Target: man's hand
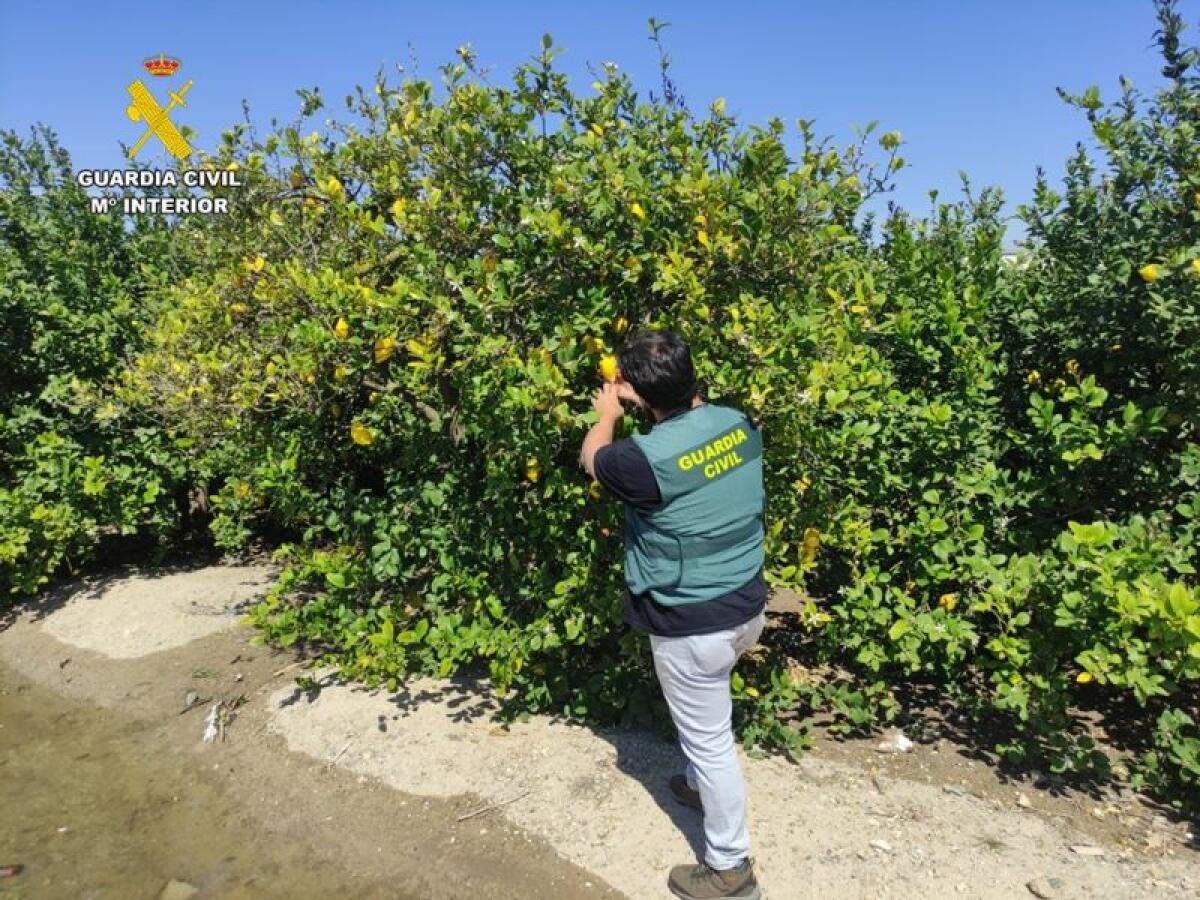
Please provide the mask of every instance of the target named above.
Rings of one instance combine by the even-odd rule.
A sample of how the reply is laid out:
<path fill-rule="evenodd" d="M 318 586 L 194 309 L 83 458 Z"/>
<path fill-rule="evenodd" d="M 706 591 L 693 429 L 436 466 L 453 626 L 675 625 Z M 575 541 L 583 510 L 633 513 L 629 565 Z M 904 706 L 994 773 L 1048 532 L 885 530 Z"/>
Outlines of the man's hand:
<path fill-rule="evenodd" d="M 629 383 L 621 380 L 615 382 L 617 396 L 623 401 L 632 403 L 641 408 L 645 408 L 644 402 Z"/>
<path fill-rule="evenodd" d="M 594 394 L 593 405 L 600 421 L 609 421 L 615 423 L 625 414 L 621 401 L 620 387 L 617 383 L 607 382 Z"/>
<path fill-rule="evenodd" d="M 636 394 L 626 384 L 614 382 L 606 382 L 594 395 L 593 406 L 597 416 L 597 421 L 586 435 L 581 448 L 580 462 L 589 475 L 595 477 L 594 459 L 597 451 L 611 443 L 616 423 L 620 421 L 624 414 L 622 399 L 628 399 L 636 402 Z"/>

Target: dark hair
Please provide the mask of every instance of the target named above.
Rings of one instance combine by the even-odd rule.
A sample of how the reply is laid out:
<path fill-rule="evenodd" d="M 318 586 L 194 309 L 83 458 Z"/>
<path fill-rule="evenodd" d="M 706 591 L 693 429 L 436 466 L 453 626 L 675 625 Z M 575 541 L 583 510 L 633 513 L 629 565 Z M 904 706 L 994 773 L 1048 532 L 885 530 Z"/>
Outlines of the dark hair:
<path fill-rule="evenodd" d="M 686 343 L 678 334 L 668 331 L 640 331 L 628 339 L 618 352 L 618 359 L 621 375 L 648 405 L 662 413 L 669 413 L 689 405 L 697 392 L 698 386 L 689 348 Z"/>

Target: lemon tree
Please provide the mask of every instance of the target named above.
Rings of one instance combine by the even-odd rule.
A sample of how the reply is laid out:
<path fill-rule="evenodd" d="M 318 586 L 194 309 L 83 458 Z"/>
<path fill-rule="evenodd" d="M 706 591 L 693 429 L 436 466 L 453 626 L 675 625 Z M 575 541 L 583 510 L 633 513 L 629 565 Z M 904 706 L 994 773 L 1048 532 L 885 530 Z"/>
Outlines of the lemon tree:
<path fill-rule="evenodd" d="M 621 625 L 621 510 L 576 465 L 594 389 L 615 376 L 614 351 L 631 330 L 672 327 L 692 344 L 706 397 L 743 408 L 764 427 L 769 581 L 802 593 L 732 682 L 739 727 L 748 744 L 801 748 L 795 721 L 820 711 L 848 731 L 896 717 L 914 684 L 998 726 L 1008 759 L 1101 776 L 1120 757 L 1137 782 L 1182 805 L 1200 786 L 1200 594 L 1197 586 L 1200 468 L 1196 395 L 1200 392 L 1200 59 L 1172 2 L 1156 3 L 1164 84 L 1148 96 L 1127 85 L 1108 103 L 1096 87 L 1063 96 L 1089 120 L 1095 142 L 1070 158 L 1061 185 L 1040 177 L 1022 216 L 1029 240 L 1007 255 L 1005 203 L 996 190 L 973 188 L 919 216 L 878 202 L 904 167 L 902 133 L 866 126 L 850 146 L 835 146 L 802 121 L 737 122 L 719 97 L 701 111 L 682 104 L 665 71 L 662 96 L 647 98 L 613 65 L 577 91 L 558 67 L 551 39 L 507 80 L 482 79 L 469 46 L 432 81 L 377 82 L 350 94 L 340 121 L 317 92 L 302 91 L 300 117 L 265 134 L 235 126 L 201 166 L 236 167 L 244 179 L 228 215 L 126 229 L 80 217 L 56 151 L 6 144 L 0 324 L 22 362 L 4 395 L 0 554 L 8 584 L 27 591 L 90 552 L 112 528 L 169 538 L 192 486 L 211 496 L 211 540 L 233 554 L 260 536 L 277 543 L 287 568 L 254 617 L 267 641 L 308 645 L 352 679 L 395 687 L 410 673 L 486 672 L 512 712 L 544 709 L 584 719 L 647 715 L 657 701 L 643 642 Z M 1112 714 L 1100 743 L 1079 714 Z"/>

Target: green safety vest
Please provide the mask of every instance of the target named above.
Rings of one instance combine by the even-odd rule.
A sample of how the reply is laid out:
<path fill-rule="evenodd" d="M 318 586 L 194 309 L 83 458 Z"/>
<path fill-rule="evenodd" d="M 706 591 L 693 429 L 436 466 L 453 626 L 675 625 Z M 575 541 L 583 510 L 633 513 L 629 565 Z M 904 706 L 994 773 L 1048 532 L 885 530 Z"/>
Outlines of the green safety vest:
<path fill-rule="evenodd" d="M 704 404 L 656 424 L 649 433 L 631 437 L 650 462 L 663 502 L 654 512 L 643 513 L 626 504 L 625 577 L 629 590 L 637 596 L 646 593 L 659 604 L 675 606 L 712 600 L 745 585 L 760 571 L 764 562 L 762 443 L 760 432 L 742 412 L 726 407 Z"/>

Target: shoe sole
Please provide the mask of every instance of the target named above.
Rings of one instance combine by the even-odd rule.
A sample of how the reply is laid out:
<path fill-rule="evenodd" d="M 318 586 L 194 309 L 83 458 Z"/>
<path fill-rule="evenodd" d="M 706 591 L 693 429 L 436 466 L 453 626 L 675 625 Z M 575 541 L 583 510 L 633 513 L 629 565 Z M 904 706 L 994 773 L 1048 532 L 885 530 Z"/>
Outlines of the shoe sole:
<path fill-rule="evenodd" d="M 764 896 L 760 887 L 756 886 L 751 893 L 730 895 L 722 900 L 764 900 Z M 691 896 L 681 893 L 669 884 L 669 889 L 673 895 L 681 900 L 695 900 Z"/>

